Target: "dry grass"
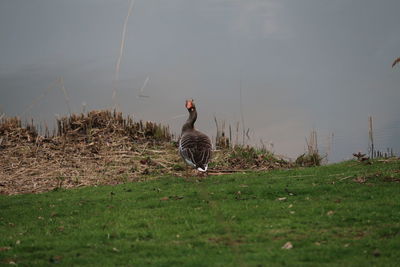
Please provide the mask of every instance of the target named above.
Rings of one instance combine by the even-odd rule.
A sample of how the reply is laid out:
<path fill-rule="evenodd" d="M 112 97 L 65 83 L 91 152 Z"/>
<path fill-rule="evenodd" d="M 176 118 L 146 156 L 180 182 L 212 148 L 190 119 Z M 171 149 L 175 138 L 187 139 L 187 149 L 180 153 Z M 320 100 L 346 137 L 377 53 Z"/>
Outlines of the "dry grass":
<path fill-rule="evenodd" d="M 35 193 L 68 188 L 92 185 L 115 184 L 144 180 L 166 175 L 182 176 L 185 167 L 177 152 L 176 139 L 171 133 L 168 127 L 152 122 L 135 121 L 129 117 L 124 117 L 121 112 L 103 110 L 92 111 L 86 114 L 75 114 L 57 119 L 57 128 L 52 136 L 47 129 L 45 135 L 40 135 L 32 123 L 23 125 L 19 118 L 1 118 L 0 123 L 0 194 Z M 214 160 L 211 164 L 211 174 L 216 174 L 246 169 L 261 170 L 289 167 L 289 163 L 282 160 L 277 160 L 271 153 L 248 147 L 237 147 L 214 151 Z"/>
<path fill-rule="evenodd" d="M 226 170 L 238 171 L 239 170 L 261 170 L 265 171 L 280 168 L 290 168 L 295 166 L 293 164 L 264 149 L 261 149 L 249 146 L 237 146 L 228 149 L 224 149 L 217 151 L 214 154 L 213 162 L 211 164 L 212 169 L 216 172 L 226 172 Z"/>
<path fill-rule="evenodd" d="M 313 129 L 310 134 L 310 136 L 308 140 L 306 137 L 307 151 L 307 152 L 301 155 L 295 160 L 295 164 L 299 166 L 307 167 L 316 166 L 320 166 L 325 158 L 326 161 L 327 155 L 323 156 L 321 156 L 318 149 L 317 132 Z"/>
<path fill-rule="evenodd" d="M 144 174 L 160 174 L 173 172 L 173 168 L 180 160 L 176 154 L 174 145 L 171 141 L 173 137 L 168 128 L 152 122 L 135 122 L 130 118 L 123 118 L 122 113 L 107 111 L 93 111 L 86 114 L 80 114 L 62 118 L 57 121 L 58 129 L 57 134 L 53 136 L 42 136 L 38 134 L 35 127 L 31 125 L 22 126 L 21 121 L 17 118 L 3 118 L 0 122 L 1 149 L 0 160 L 0 194 L 32 193 L 41 192 L 59 188 L 68 188 L 88 185 L 115 184 L 123 182 L 140 180 Z"/>

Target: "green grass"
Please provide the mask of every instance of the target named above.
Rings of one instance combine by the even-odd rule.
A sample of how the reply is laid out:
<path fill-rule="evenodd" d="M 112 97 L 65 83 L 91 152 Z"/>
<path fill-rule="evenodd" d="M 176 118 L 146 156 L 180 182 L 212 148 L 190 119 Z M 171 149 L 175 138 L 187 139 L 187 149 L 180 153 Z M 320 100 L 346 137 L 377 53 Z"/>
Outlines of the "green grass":
<path fill-rule="evenodd" d="M 60 264 L 65 266 L 78 265 L 107 265 L 206 266 L 367 266 L 396 266 L 400 257 L 400 184 L 397 180 L 400 176 L 400 161 L 374 162 L 371 166 L 352 161 L 323 167 L 207 177 L 198 183 L 195 177 L 189 181 L 175 177 L 162 177 L 158 179 L 115 186 L 90 187 L 71 190 L 63 190 L 34 195 L 0 196 L 0 264 L 13 263 L 23 266 Z M 292 249 L 280 248 L 287 242 L 294 244 Z M 354 182 L 355 177 L 362 183 Z"/>

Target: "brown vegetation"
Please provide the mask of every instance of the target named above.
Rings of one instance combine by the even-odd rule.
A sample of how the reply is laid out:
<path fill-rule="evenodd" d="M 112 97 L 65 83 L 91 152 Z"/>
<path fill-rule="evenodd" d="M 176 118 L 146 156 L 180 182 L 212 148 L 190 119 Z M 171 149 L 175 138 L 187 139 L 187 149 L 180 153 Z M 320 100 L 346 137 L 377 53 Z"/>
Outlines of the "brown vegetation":
<path fill-rule="evenodd" d="M 0 152 L 0 193 L 7 194 L 41 192 L 59 188 L 67 188 L 87 185 L 110 184 L 139 180 L 143 174 L 152 174 L 157 168 L 157 173 L 165 173 L 173 171 L 172 163 L 165 160 L 163 155 L 170 154 L 175 154 L 168 152 L 175 149 L 170 141 L 173 137 L 168 128 L 151 122 L 135 122 L 130 118 L 123 118 L 122 113 L 107 111 L 93 111 L 87 114 L 74 115 L 62 118 L 57 121 L 58 128 L 55 136 L 39 135 L 33 125 L 22 126 L 19 118 L 3 118 L 0 123 Z M 179 156 L 168 158 L 173 162 L 179 161 Z"/>
<path fill-rule="evenodd" d="M 35 193 L 61 189 L 91 185 L 114 184 L 137 181 L 167 174 L 180 176 L 185 167 L 177 152 L 176 139 L 171 133 L 168 127 L 152 122 L 135 121 L 129 117 L 124 117 L 121 112 L 103 111 L 92 111 L 86 114 L 74 114 L 57 120 L 57 128 L 51 136 L 47 129 L 44 135 L 39 134 L 33 123 L 23 125 L 19 118 L 0 118 L 0 194 Z M 287 162 L 275 158 L 271 153 L 263 152 L 247 147 L 236 147 L 215 151 L 210 173 L 220 173 L 228 170 L 259 169 L 269 169 L 289 166 Z"/>

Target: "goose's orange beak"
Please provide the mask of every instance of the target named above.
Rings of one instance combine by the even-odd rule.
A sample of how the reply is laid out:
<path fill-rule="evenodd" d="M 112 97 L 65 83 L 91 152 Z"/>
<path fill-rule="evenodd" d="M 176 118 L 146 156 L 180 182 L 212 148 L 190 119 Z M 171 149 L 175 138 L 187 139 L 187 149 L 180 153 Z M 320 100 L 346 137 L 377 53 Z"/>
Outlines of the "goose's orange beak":
<path fill-rule="evenodd" d="M 194 107 L 193 99 L 189 100 L 186 100 L 186 105 L 185 105 L 187 109 L 190 109 Z"/>

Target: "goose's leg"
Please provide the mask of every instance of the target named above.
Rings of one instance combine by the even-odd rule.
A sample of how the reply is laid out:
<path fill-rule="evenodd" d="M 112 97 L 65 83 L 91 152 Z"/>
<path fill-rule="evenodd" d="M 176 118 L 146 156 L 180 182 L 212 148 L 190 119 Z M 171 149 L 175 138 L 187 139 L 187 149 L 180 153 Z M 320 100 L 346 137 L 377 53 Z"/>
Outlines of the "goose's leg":
<path fill-rule="evenodd" d="M 186 165 L 186 180 L 188 180 L 189 176 L 189 168 L 187 164 Z"/>
<path fill-rule="evenodd" d="M 204 172 L 197 171 L 196 174 L 197 177 L 201 180 L 208 177 L 208 171 Z"/>

